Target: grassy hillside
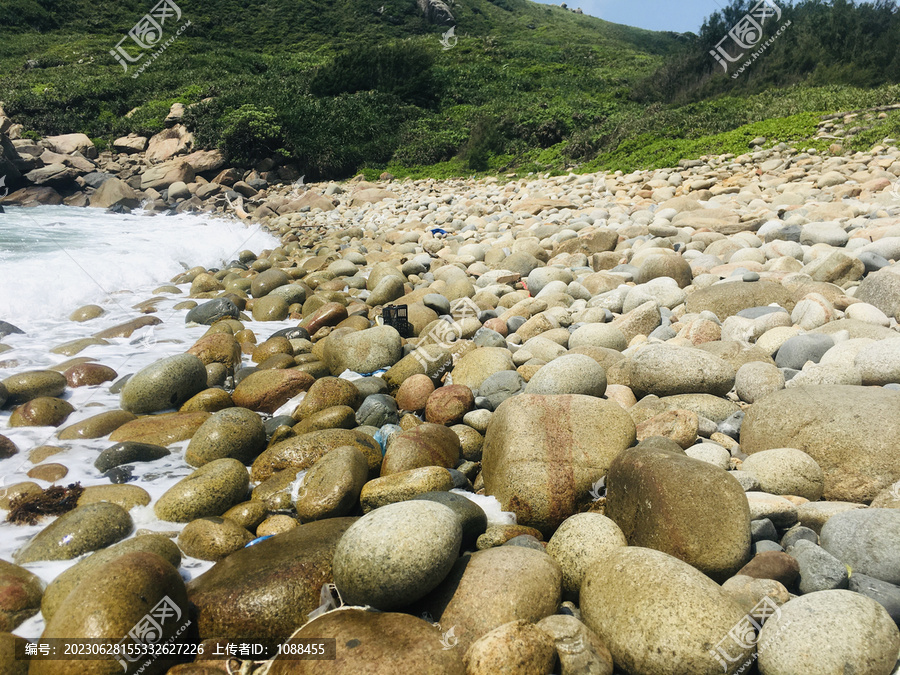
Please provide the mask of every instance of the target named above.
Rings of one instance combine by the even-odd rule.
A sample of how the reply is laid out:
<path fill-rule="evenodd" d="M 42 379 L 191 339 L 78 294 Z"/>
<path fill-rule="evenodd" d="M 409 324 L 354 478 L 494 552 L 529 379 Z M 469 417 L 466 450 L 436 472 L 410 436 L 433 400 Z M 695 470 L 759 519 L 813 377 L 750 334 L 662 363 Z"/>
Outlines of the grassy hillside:
<path fill-rule="evenodd" d="M 310 177 L 342 177 L 366 167 L 373 173 L 387 167 L 397 175 L 458 175 L 481 171 L 561 170 L 569 166 L 631 169 L 740 144 L 747 133 L 766 127 L 784 139 L 808 132 L 813 113 L 891 103 L 899 99 L 894 54 L 874 59 L 865 43 L 832 48 L 832 60 L 866 63 L 865 88 L 853 87 L 851 77 L 824 77 L 797 70 L 783 83 L 773 76 L 768 59 L 780 62 L 811 39 L 815 25 L 789 30 L 775 43 L 782 51 L 764 56 L 738 82 L 717 73 L 706 43 L 729 28 L 725 23 L 748 3 L 735 2 L 723 15 L 713 15 L 698 36 L 651 32 L 612 24 L 557 7 L 520 0 L 454 0 L 457 45 L 443 50 L 439 37 L 449 27 L 428 25 L 413 0 L 182 0 L 179 5 L 192 25 L 136 80 L 126 75 L 108 52 L 155 2 L 92 3 L 87 0 L 0 0 L 0 96 L 9 114 L 41 134 L 83 131 L 102 144 L 126 133 L 155 134 L 173 102 L 196 103 L 187 118 L 200 144 L 224 149 L 235 162 L 248 165 L 270 154 L 295 164 Z M 875 47 L 893 34 L 897 14 L 880 1 L 875 15 L 869 6 L 806 0 L 793 16 L 795 25 L 838 11 L 845 26 L 868 26 L 876 18 L 887 20 Z M 772 117 L 786 119 L 757 126 Z"/>

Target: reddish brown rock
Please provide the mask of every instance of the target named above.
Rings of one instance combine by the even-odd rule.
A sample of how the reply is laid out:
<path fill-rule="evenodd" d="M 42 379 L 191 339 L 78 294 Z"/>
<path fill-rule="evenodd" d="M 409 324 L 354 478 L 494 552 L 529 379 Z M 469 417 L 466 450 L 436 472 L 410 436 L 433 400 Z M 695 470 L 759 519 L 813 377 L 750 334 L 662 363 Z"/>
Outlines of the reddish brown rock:
<path fill-rule="evenodd" d="M 5 459 L 14 455 L 19 451 L 15 443 L 5 436 L 0 435 L 0 459 Z"/>
<path fill-rule="evenodd" d="M 319 308 L 300 322 L 300 326 L 305 327 L 311 336 L 324 326 L 335 326 L 343 320 L 348 318 L 348 313 L 346 307 L 336 302 L 329 302 Z"/>
<path fill-rule="evenodd" d="M 308 390 L 315 381 L 313 377 L 307 373 L 296 370 L 266 370 L 253 373 L 241 381 L 236 388 L 232 396 L 235 405 L 259 412 L 274 413 L 279 407 L 299 393 Z"/>
<path fill-rule="evenodd" d="M 73 388 L 84 386 L 98 385 L 115 379 L 119 376 L 112 368 L 100 364 L 90 363 L 85 363 L 73 366 L 63 372 L 69 386 Z"/>
<path fill-rule="evenodd" d="M 460 423 L 464 415 L 474 408 L 474 396 L 471 389 L 464 385 L 448 385 L 437 389 L 429 396 L 426 406 L 426 420 L 435 424 L 450 425 Z"/>
<path fill-rule="evenodd" d="M 425 408 L 429 397 L 435 390 L 435 386 L 431 378 L 423 374 L 416 374 L 406 379 L 400 386 L 396 396 L 398 407 L 402 410 L 417 411 Z"/>
<path fill-rule="evenodd" d="M 40 604 L 43 591 L 43 585 L 39 578 L 24 568 L 0 559 L 0 631 L 7 632 L 14 630 L 24 621 L 37 613 L 40 609 Z"/>
<path fill-rule="evenodd" d="M 788 588 L 792 588 L 799 575 L 799 565 L 796 559 L 786 553 L 779 551 L 767 551 L 756 554 L 737 574 L 760 579 L 772 579 L 777 581 Z"/>

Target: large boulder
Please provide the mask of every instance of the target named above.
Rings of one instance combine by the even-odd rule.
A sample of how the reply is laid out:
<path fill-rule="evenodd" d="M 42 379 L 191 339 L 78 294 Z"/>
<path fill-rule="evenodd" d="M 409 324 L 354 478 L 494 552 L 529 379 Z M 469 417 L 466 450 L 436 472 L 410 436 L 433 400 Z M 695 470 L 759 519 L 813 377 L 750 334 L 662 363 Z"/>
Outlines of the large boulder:
<path fill-rule="evenodd" d="M 150 138 L 146 154 L 146 160 L 153 162 L 161 162 L 167 160 L 176 155 L 183 154 L 189 150 L 193 142 L 193 135 L 182 125 L 177 125 L 164 130 Z"/>
<path fill-rule="evenodd" d="M 562 573 L 557 563 L 544 552 L 519 546 L 499 546 L 464 556 L 458 560 L 444 581 L 416 608 L 437 620 L 446 633 L 452 630 L 462 654 L 478 639 L 492 630 L 511 621 L 522 619 L 535 622 L 556 613 L 561 597 Z"/>
<path fill-rule="evenodd" d="M 874 600 L 846 590 L 828 590 L 808 594 L 787 603 L 763 625 L 758 641 L 760 671 L 766 675 L 792 675 L 799 673 L 838 675 L 853 673 L 875 675 L 891 673 L 895 667 L 900 646 L 900 633 L 886 610 Z"/>
<path fill-rule="evenodd" d="M 630 416 L 617 404 L 591 396 L 579 395 L 550 396 L 523 394 L 504 401 L 491 417 L 483 447 L 483 474 L 486 493 L 497 497 L 505 510 L 516 512 L 518 523 L 537 528 L 548 538 L 559 524 L 591 501 L 590 491 L 597 480 L 607 473 L 607 469 L 618 454 L 633 444 L 635 437 L 635 426 Z"/>
<path fill-rule="evenodd" d="M 131 209 L 136 208 L 141 204 L 135 192 L 128 184 L 117 178 L 110 178 L 103 183 L 90 197 L 89 204 L 92 207 L 103 208 L 109 208 L 117 206 L 122 206 Z"/>
<path fill-rule="evenodd" d="M 41 139 L 43 144 L 50 149 L 55 152 L 66 155 L 79 152 L 86 157 L 95 159 L 98 155 L 96 148 L 93 143 L 87 135 L 82 133 L 73 133 L 62 135 L 45 137 Z"/>
<path fill-rule="evenodd" d="M 136 649 L 143 644 L 140 627 L 147 631 L 142 638 L 150 643 L 177 645 L 187 642 L 189 633 L 185 630 L 191 623 L 185 585 L 178 572 L 166 559 L 150 552 L 132 552 L 118 557 L 93 570 L 72 590 L 66 601 L 47 623 L 41 638 L 88 639 L 104 638 L 116 641 L 125 640 L 125 648 Z M 106 675 L 123 672 L 119 663 L 111 656 L 101 660 L 34 660 L 28 672 L 33 675 Z M 134 665 L 129 666 L 128 673 L 140 672 L 161 675 L 175 664 L 175 657 L 136 658 Z"/>
<path fill-rule="evenodd" d="M 423 13 L 427 21 L 434 24 L 448 24 L 454 22 L 454 17 L 448 5 L 441 0 L 417 0 L 417 4 L 419 8 Z"/>
<path fill-rule="evenodd" d="M 173 160 L 148 168 L 141 176 L 141 189 L 146 190 L 150 188 L 161 190 L 167 188 L 172 184 L 179 181 L 187 184 L 193 182 L 195 176 L 193 168 L 183 160 Z"/>
<path fill-rule="evenodd" d="M 698 290 L 687 297 L 686 310 L 690 313 L 698 313 L 705 310 L 712 311 L 722 321 L 742 310 L 754 307 L 766 306 L 775 303 L 789 311 L 793 310 L 795 302 L 790 292 L 781 284 L 770 281 L 742 282 L 721 282 Z"/>
<path fill-rule="evenodd" d="M 220 170 L 224 166 L 226 162 L 225 158 L 220 150 L 198 150 L 184 157 L 184 161 L 190 165 L 196 174 Z"/>
<path fill-rule="evenodd" d="M 467 675 L 463 660 L 464 650 L 454 642 L 455 638 L 423 619 L 403 613 L 387 613 L 367 611 L 361 608 L 348 608 L 318 616 L 293 635 L 297 639 L 334 638 L 338 646 L 334 660 L 323 661 L 327 665 L 322 669 L 333 675 L 393 675 L 397 673 L 415 673 L 419 675 Z M 317 672 L 323 662 L 314 660 L 298 660 L 296 656 L 285 655 L 274 658 L 267 675 L 294 675 Z"/>
<path fill-rule="evenodd" d="M 430 501 L 410 500 L 387 505 L 369 512 L 353 525 L 341 539 L 334 556 L 334 577 L 337 588 L 346 603 L 352 605 L 366 605 L 385 610 L 403 607 L 423 597 L 444 579 L 457 559 L 462 539 L 462 527 L 460 519 L 450 507 Z"/>
<path fill-rule="evenodd" d="M 332 561 L 339 540 L 356 518 L 333 518 L 327 520 L 305 524 L 232 554 L 192 581 L 188 587 L 189 600 L 196 607 L 199 632 L 201 639 L 224 636 L 239 636 L 250 639 L 284 640 L 297 628 L 305 623 L 310 612 L 319 606 L 322 585 L 332 582 Z"/>
<path fill-rule="evenodd" d="M 863 574 L 896 585 L 900 584 L 900 548 L 897 544 L 900 539 L 900 509 L 890 508 L 871 508 L 848 510 L 834 515 L 821 528 L 820 543 L 823 548 L 844 563 L 856 573 Z"/>
<path fill-rule="evenodd" d="M 389 326 L 379 326 L 327 339 L 324 349 L 324 360 L 333 375 L 337 376 L 346 370 L 362 373 L 370 373 L 383 368 L 390 368 L 403 357 L 401 337 L 397 330 Z"/>
<path fill-rule="evenodd" d="M 113 143 L 113 149 L 117 152 L 129 154 L 140 153 L 146 150 L 148 143 L 148 138 L 133 133 L 126 136 L 115 139 Z"/>
<path fill-rule="evenodd" d="M 900 434 L 900 392 L 879 388 L 844 385 L 819 385 L 797 387 L 776 392 L 751 405 L 741 426 L 740 442 L 742 450 L 748 454 L 776 448 L 796 448 L 809 454 L 824 471 L 825 484 L 823 496 L 830 501 L 869 502 L 882 490 L 900 480 L 900 454 L 896 453 L 895 440 Z"/>
<path fill-rule="evenodd" d="M 721 358 L 702 350 L 665 344 L 651 344 L 639 350 L 625 366 L 628 376 L 628 381 L 636 396 L 641 397 L 651 393 L 660 396 L 695 393 L 702 393 L 723 396 L 733 387 L 735 379 L 735 369 Z"/>
<path fill-rule="evenodd" d="M 900 273 L 893 268 L 887 268 L 867 275 L 860 284 L 855 295 L 857 299 L 875 306 L 888 316 L 900 319 Z"/>
<path fill-rule="evenodd" d="M 738 571 L 750 559 L 750 510 L 743 489 L 738 481 L 727 472 L 709 463 L 667 450 L 639 446 L 621 453 L 610 466 L 607 478 L 607 498 L 606 515 L 621 528 L 630 545 L 655 549 L 679 558 L 718 581 L 724 581 Z"/>
<path fill-rule="evenodd" d="M 741 650 L 728 635 L 745 617 L 745 609 L 716 583 L 691 566 L 667 554 L 652 549 L 630 546 L 616 548 L 597 560 L 586 574 L 580 595 L 583 620 L 599 637 L 609 649 L 617 666 L 631 675 L 722 675 L 724 662 L 716 647 L 724 648 L 735 661 L 727 665 L 723 672 L 734 673 L 752 656 L 752 649 Z"/>

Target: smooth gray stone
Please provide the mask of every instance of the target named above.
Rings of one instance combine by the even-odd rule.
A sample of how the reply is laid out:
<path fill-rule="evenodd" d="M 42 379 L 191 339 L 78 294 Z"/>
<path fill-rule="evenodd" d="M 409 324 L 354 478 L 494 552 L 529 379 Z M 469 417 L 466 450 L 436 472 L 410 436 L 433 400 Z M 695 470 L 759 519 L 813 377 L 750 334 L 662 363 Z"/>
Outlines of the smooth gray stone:
<path fill-rule="evenodd" d="M 366 397 L 360 407 L 356 414 L 357 425 L 366 425 L 380 428 L 386 424 L 398 424 L 399 418 L 397 404 L 393 397 L 383 394 L 374 394 Z"/>
<path fill-rule="evenodd" d="M 769 314 L 779 312 L 787 313 L 787 310 L 781 307 L 760 306 L 741 310 L 735 315 L 743 318 L 756 319 Z"/>
<path fill-rule="evenodd" d="M 785 549 L 789 548 L 801 540 L 807 540 L 814 544 L 818 544 L 818 534 L 810 528 L 798 525 L 788 530 L 781 540 L 781 544 Z"/>
<path fill-rule="evenodd" d="M 423 304 L 436 312 L 439 316 L 442 315 L 450 314 L 451 309 L 449 300 L 442 295 L 435 293 L 431 293 L 424 296 L 423 300 Z"/>
<path fill-rule="evenodd" d="M 763 541 L 754 542 L 751 546 L 751 554 L 754 556 L 760 553 L 773 551 L 782 552 L 784 550 L 777 542 L 768 540 L 761 540 Z"/>
<path fill-rule="evenodd" d="M 486 398 L 491 406 L 490 409 L 494 410 L 505 400 L 524 391 L 526 384 L 524 379 L 517 371 L 500 371 L 489 376 L 482 384 L 477 392 L 479 397 Z"/>
<path fill-rule="evenodd" d="M 900 624 L 900 587 L 863 574 L 853 573 L 849 581 L 849 590 L 859 593 L 876 601 L 884 607 L 895 622 Z"/>
<path fill-rule="evenodd" d="M 778 542 L 777 533 L 774 525 L 771 520 L 767 518 L 755 520 L 750 522 L 751 530 L 751 538 L 753 542 L 768 540 L 774 542 Z"/>
<path fill-rule="evenodd" d="M 890 262 L 882 256 L 873 252 L 860 252 L 858 255 L 858 259 L 864 264 L 866 273 L 874 272 L 890 265 Z"/>
<path fill-rule="evenodd" d="M 775 358 L 776 365 L 780 368 L 792 368 L 800 370 L 807 361 L 818 363 L 826 351 L 835 345 L 832 335 L 817 333 L 807 333 L 789 338 L 779 349 Z"/>
<path fill-rule="evenodd" d="M 790 547 L 786 552 L 797 560 L 800 570 L 800 578 L 799 589 L 803 594 L 826 590 L 844 589 L 848 588 L 848 570 L 844 564 L 824 549 L 806 540 L 800 540 Z"/>
<path fill-rule="evenodd" d="M 204 325 L 211 325 L 220 319 L 227 318 L 237 319 L 241 313 L 238 308 L 229 298 L 216 298 L 200 305 L 190 310 L 185 317 L 185 323 L 190 323 L 192 322 Z"/>
<path fill-rule="evenodd" d="M 475 334 L 473 340 L 476 347 L 495 347 L 506 348 L 507 346 L 506 339 L 499 333 L 490 329 L 481 327 Z"/>

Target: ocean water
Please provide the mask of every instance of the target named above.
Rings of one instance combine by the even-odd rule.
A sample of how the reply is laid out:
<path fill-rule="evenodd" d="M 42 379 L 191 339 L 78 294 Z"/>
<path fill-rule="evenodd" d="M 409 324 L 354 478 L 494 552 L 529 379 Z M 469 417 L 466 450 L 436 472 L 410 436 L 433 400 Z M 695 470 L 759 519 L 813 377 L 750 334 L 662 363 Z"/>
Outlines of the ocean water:
<path fill-rule="evenodd" d="M 141 316 L 132 306 L 155 297 L 160 325 L 139 329 L 129 338 L 110 338 L 107 345 L 93 345 L 76 354 L 115 369 L 119 377 L 135 372 L 157 360 L 184 352 L 208 330 L 206 326 L 184 325 L 186 311 L 173 308 L 188 297 L 190 284 L 179 285 L 179 293 L 152 294 L 186 268 L 198 265 L 217 268 L 246 248 L 258 253 L 279 243 L 267 233 L 234 221 L 210 220 L 194 216 L 150 217 L 115 215 L 93 210 L 62 207 L 43 207 L 35 209 L 10 209 L 0 216 L 0 318 L 26 331 L 0 338 L 0 344 L 12 348 L 0 353 L 0 380 L 18 372 L 54 368 L 72 357 L 51 352 L 52 348 Z M 0 462 L 0 487 L 31 480 L 45 489 L 52 484 L 26 476 L 35 464 L 28 459 L 30 450 L 46 444 L 62 449 L 41 463 L 63 463 L 70 472 L 56 484 L 109 485 L 93 464 L 98 454 L 113 444 L 107 439 L 60 441 L 55 427 L 8 427 L 10 410 L 0 410 L 0 432 L 16 444 L 20 453 Z M 133 485 L 138 485 L 151 494 L 152 504 L 130 510 L 135 528 L 166 533 L 180 532 L 184 525 L 157 520 L 151 505 L 177 481 L 194 471 L 182 457 L 189 441 L 169 445 L 170 455 L 157 461 L 133 464 Z M 109 383 L 66 390 L 63 397 L 77 409 L 60 428 L 119 407 L 119 396 L 109 392 Z M 0 559 L 13 561 L 14 553 L 49 523 L 50 518 L 33 527 L 5 523 L 6 512 L 0 509 Z M 514 523 L 514 515 L 503 511 L 495 498 L 465 494 L 485 509 L 490 524 Z M 47 584 L 79 559 L 24 565 Z M 261 342 L 279 329 L 295 326 L 297 321 L 263 322 L 243 321 Z M 83 324 L 67 320 L 72 311 L 85 304 L 99 304 L 107 313 Z M 210 568 L 213 563 L 184 556 L 180 571 L 186 582 Z M 40 613 L 17 628 L 14 633 L 31 640 L 39 637 L 45 627 Z M 277 411 L 290 414 L 302 398 L 302 393 Z"/>
<path fill-rule="evenodd" d="M 120 292 L 159 286 L 186 269 L 195 265 L 214 266 L 235 258 L 238 252 L 247 248 L 256 252 L 277 246 L 277 240 L 257 227 L 249 228 L 236 221 L 200 217 L 192 215 L 166 216 L 117 215 L 90 208 L 41 207 L 32 209 L 8 208 L 0 217 L 0 318 L 15 323 L 22 328 L 45 319 L 63 319 L 74 309 L 85 304 L 115 302 Z"/>

